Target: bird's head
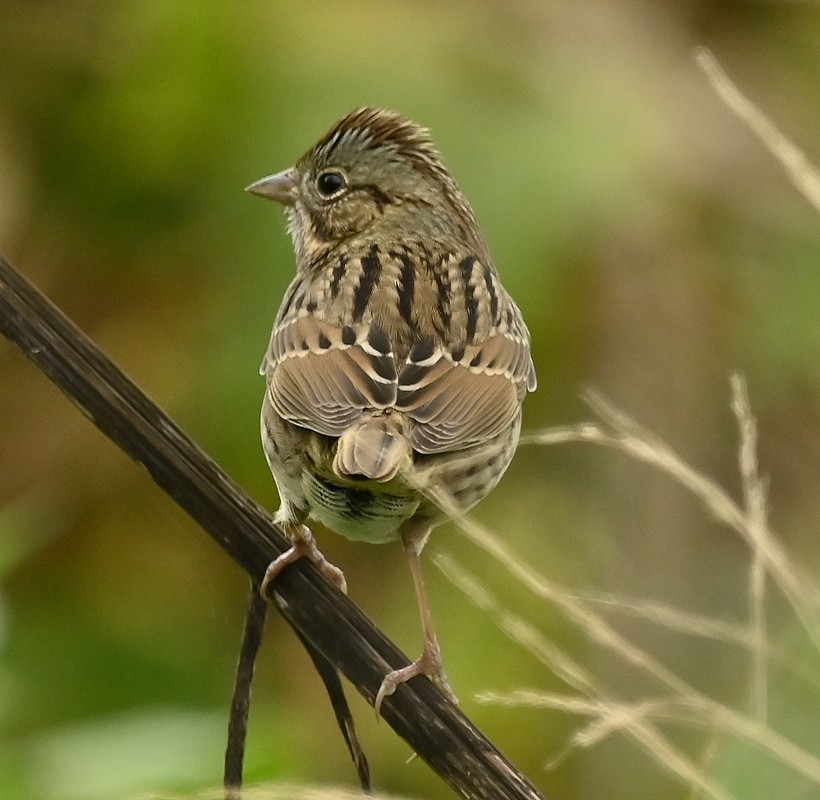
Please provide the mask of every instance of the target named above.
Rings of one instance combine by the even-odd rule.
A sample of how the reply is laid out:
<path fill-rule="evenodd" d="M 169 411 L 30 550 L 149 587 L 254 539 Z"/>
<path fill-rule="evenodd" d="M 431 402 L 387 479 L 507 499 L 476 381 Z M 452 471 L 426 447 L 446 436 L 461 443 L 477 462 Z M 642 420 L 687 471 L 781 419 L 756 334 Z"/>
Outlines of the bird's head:
<path fill-rule="evenodd" d="M 368 241 L 394 242 L 409 239 L 461 239 L 458 243 L 480 253 L 484 248 L 472 210 L 443 164 L 425 129 L 394 112 L 371 108 L 360 108 L 344 117 L 292 167 L 251 184 L 248 191 L 286 205 L 289 229 L 297 255 L 297 263 L 309 265 L 341 243 L 366 233 Z"/>

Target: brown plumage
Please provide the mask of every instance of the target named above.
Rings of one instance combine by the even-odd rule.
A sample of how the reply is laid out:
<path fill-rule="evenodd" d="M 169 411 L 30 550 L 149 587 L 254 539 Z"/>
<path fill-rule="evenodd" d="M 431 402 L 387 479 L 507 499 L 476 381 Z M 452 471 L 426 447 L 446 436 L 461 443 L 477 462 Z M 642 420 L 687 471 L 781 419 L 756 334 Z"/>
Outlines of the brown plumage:
<path fill-rule="evenodd" d="M 447 517 L 429 495 L 434 491 L 465 511 L 485 496 L 503 475 L 517 446 L 523 397 L 536 386 L 527 330 L 517 307 L 502 286 L 470 206 L 443 165 L 425 129 L 392 112 L 364 107 L 344 117 L 291 168 L 252 184 L 249 191 L 284 203 L 298 270 L 282 301 L 262 368 L 267 384 L 262 413 L 262 442 L 281 497 L 277 519 L 294 541 L 294 550 L 270 566 L 265 584 L 295 558 L 306 555 L 324 564 L 303 523 L 312 516 L 348 538 L 376 542 L 401 539 L 410 560 L 424 631 L 424 651 L 417 663 L 384 677 L 375 705 L 413 675 L 427 673 L 447 689 L 417 559 L 431 529 Z"/>

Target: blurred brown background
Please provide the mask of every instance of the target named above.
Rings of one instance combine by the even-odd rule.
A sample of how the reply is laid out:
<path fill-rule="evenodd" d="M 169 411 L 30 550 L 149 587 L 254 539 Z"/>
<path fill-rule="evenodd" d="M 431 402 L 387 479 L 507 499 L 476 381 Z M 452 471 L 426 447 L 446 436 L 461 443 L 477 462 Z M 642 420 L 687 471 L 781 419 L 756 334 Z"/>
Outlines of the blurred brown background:
<path fill-rule="evenodd" d="M 294 261 L 279 209 L 242 194 L 248 182 L 290 164 L 340 116 L 359 104 L 385 105 L 427 124 L 479 217 L 506 284 L 529 321 L 540 386 L 524 407 L 528 430 L 589 418 L 578 393 L 592 385 L 740 497 L 728 375 L 745 373 L 761 432 L 760 468 L 770 476 L 771 523 L 806 574 L 818 574 L 820 502 L 820 231 L 818 216 L 756 139 L 717 99 L 691 57 L 695 45 L 708 45 L 739 85 L 816 162 L 820 161 L 820 8 L 810 2 L 364 2 L 334 3 L 0 0 L 0 248 L 258 499 L 275 509 L 277 496 L 258 443 L 259 362 Z M 193 791 L 216 784 L 247 582 L 234 565 L 6 341 L 0 343 L 0 798 L 60 800 L 119 798 L 151 791 Z M 610 450 L 573 446 L 522 449 L 503 483 L 476 513 L 534 567 L 563 586 L 619 593 L 729 620 L 746 620 L 747 549 L 671 480 Z M 518 647 L 429 563 L 427 571 L 448 673 L 468 715 L 555 800 L 701 797 L 617 734 L 546 769 L 585 721 L 556 711 L 502 709 L 475 703 L 475 692 L 522 687 L 566 692 L 562 682 Z M 292 633 L 272 618 L 258 676 L 248 752 L 248 779 L 352 783 L 354 776 L 317 679 Z M 624 699 L 654 696 L 659 688 L 593 645 L 551 608 L 512 586 L 503 570 L 447 526 L 434 535 L 427 553 L 449 552 Z M 357 546 L 320 530 L 321 548 L 346 571 L 351 597 L 412 655 L 420 645 L 409 577 L 399 546 Z M 620 628 L 695 687 L 744 711 L 749 707 L 749 656 L 742 650 L 669 633 L 655 626 L 614 617 Z M 737 797 L 811 797 L 819 789 L 714 731 L 669 727 L 674 742 Z M 451 794 L 358 699 L 351 698 L 378 787 L 421 798 L 446 798 Z M 818 681 L 773 668 L 770 723 L 817 756 Z M 769 611 L 773 642 L 818 675 L 789 611 L 774 591 Z"/>

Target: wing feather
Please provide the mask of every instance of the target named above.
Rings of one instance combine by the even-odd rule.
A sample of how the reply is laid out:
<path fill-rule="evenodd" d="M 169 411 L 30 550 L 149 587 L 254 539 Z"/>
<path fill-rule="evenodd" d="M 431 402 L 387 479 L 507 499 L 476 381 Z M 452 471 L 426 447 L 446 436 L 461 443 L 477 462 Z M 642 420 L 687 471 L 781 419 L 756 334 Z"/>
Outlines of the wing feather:
<path fill-rule="evenodd" d="M 363 325 L 354 330 L 335 327 L 313 317 L 301 317 L 283 326 L 274 333 L 264 364 L 269 383 L 268 390 L 272 406 L 281 417 L 295 424 L 336 438 L 358 420 L 365 409 L 383 409 L 393 405 L 396 398 L 396 370 L 388 339 L 374 326 Z"/>
<path fill-rule="evenodd" d="M 335 326 L 314 315 L 297 312 L 280 323 L 274 331 L 262 367 L 267 378 L 270 403 L 279 415 L 292 423 L 332 437 L 339 437 L 358 422 L 366 411 L 393 409 L 406 415 L 409 423 L 405 429 L 414 450 L 422 455 L 463 449 L 497 436 L 516 421 L 524 394 L 536 388 L 536 377 L 530 353 L 529 336 L 516 306 L 484 270 L 474 267 L 467 275 L 485 315 L 494 311 L 492 324 L 478 326 L 471 338 L 462 314 L 453 313 L 450 335 L 461 336 L 461 345 L 446 347 L 439 339 L 423 338 L 410 346 L 407 332 L 396 334 L 396 325 L 388 318 L 383 329 L 368 316 L 356 325 Z M 413 314 L 420 318 L 432 298 L 417 296 Z M 506 310 L 498 314 L 499 296 Z M 400 338 L 391 342 L 386 330 Z"/>
<path fill-rule="evenodd" d="M 505 333 L 497 333 L 483 342 L 472 344 L 458 351 L 436 350 L 431 354 L 428 346 L 415 348 L 410 353 L 407 363 L 399 374 L 396 408 L 407 413 L 416 424 L 410 432 L 411 443 L 417 452 L 427 454 L 463 448 L 488 440 L 499 434 L 511 424 L 520 411 L 521 398 L 534 382 L 534 372 L 527 340 Z"/>

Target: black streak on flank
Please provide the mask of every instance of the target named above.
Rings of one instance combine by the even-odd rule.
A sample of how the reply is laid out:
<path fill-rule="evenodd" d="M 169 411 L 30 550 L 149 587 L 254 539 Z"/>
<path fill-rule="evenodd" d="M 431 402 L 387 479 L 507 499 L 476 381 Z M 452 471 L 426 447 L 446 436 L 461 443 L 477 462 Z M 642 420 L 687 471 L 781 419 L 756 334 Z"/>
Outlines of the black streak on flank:
<path fill-rule="evenodd" d="M 402 265 L 398 290 L 399 308 L 400 315 L 411 327 L 414 325 L 413 312 L 413 306 L 415 290 L 415 266 L 410 256 L 406 253 L 391 251 L 390 256 L 401 261 Z"/>
<path fill-rule="evenodd" d="M 378 256 L 378 246 L 373 244 L 368 255 L 361 258 L 362 270 L 361 278 L 353 299 L 353 318 L 356 322 L 360 321 L 367 307 L 381 271 L 381 263 Z"/>
<path fill-rule="evenodd" d="M 331 298 L 335 299 L 337 297 L 348 260 L 347 255 L 340 255 L 337 262 L 332 271 L 331 279 L 329 287 Z"/>
<path fill-rule="evenodd" d="M 490 313 L 493 326 L 498 324 L 498 318 L 497 320 L 499 303 L 496 289 L 494 283 L 492 272 L 489 266 L 485 265 L 483 272 L 484 281 L 490 298 Z"/>
<path fill-rule="evenodd" d="M 437 292 L 437 310 L 439 318 L 441 321 L 441 327 L 439 332 L 443 335 L 449 333 L 451 318 L 449 278 L 446 267 L 447 261 L 446 257 L 439 259 L 435 266 L 429 259 L 429 255 L 427 255 L 424 260 L 425 265 L 436 282 Z"/>
<path fill-rule="evenodd" d="M 474 256 L 468 256 L 461 261 L 459 265 L 463 285 L 465 294 L 465 305 L 467 316 L 466 341 L 469 343 L 473 341 L 476 332 L 478 313 L 478 303 L 475 296 L 475 289 L 471 281 L 472 271 L 473 266 L 476 260 Z"/>
<path fill-rule="evenodd" d="M 295 282 L 290 285 L 276 319 L 285 320 L 290 316 L 292 311 L 297 312 L 304 306 L 305 300 L 305 294 L 303 290 L 303 285 L 299 282 Z"/>

